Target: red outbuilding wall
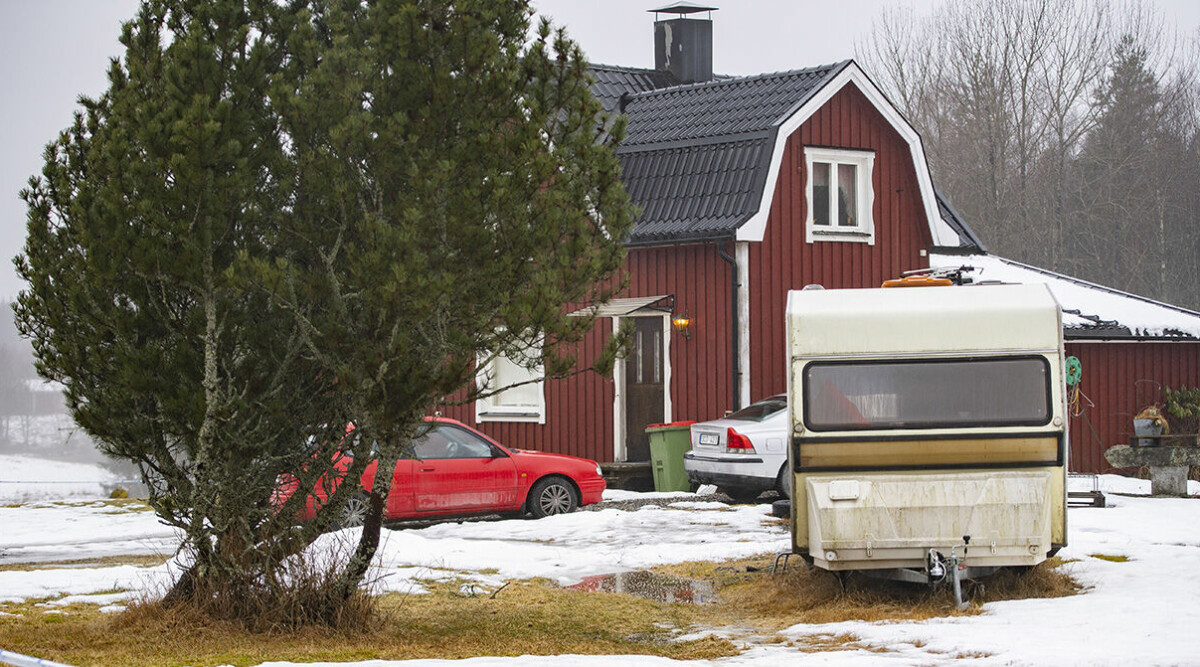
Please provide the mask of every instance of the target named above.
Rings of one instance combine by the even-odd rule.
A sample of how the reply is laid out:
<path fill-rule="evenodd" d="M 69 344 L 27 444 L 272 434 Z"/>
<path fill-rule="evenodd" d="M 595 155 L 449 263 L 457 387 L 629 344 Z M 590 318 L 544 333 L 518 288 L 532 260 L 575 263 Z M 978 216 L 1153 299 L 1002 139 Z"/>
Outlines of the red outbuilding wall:
<path fill-rule="evenodd" d="M 1071 417 L 1069 421 L 1071 450 L 1069 468 L 1072 472 L 1101 473 L 1113 470 L 1102 455 L 1110 445 L 1129 444 L 1133 417 L 1144 408 L 1160 400 L 1160 387 L 1200 386 L 1200 342 L 1161 342 L 1133 341 L 1096 343 L 1084 342 L 1067 342 L 1066 353 L 1080 358 L 1083 370 L 1078 402 L 1071 406 Z"/>

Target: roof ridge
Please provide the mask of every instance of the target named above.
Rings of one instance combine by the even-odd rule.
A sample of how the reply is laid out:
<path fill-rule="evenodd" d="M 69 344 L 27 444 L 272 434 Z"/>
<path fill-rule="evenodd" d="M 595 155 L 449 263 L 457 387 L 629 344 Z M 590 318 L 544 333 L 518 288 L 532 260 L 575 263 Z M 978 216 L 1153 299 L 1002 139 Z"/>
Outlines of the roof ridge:
<path fill-rule="evenodd" d="M 1005 263 L 1046 275 L 1058 278 L 1086 287 L 1133 299 L 1179 312 L 1183 314 L 1200 318 L 1200 312 L 1195 311 L 1140 295 L 1128 292 L 1046 269 L 1030 265 L 1014 260 L 990 253 L 981 253 L 997 259 Z"/>
<path fill-rule="evenodd" d="M 704 88 L 726 86 L 776 78 L 783 78 L 823 71 L 832 71 L 840 69 L 853 60 L 848 59 L 838 62 L 805 68 L 743 76 L 732 75 L 727 78 L 694 83 L 673 85 L 632 94 L 631 98 L 643 98 L 658 95 L 682 92 Z"/>
<path fill-rule="evenodd" d="M 819 84 L 812 87 L 802 98 L 797 100 L 773 122 L 773 126 L 779 126 L 796 113 L 821 90 L 825 88 L 830 82 L 834 78 L 848 67 L 854 64 L 851 58 L 822 67 L 827 68 Z M 817 72 L 822 68 L 813 68 L 804 72 Z"/>
<path fill-rule="evenodd" d="M 654 68 L 648 68 L 620 65 L 612 65 L 601 63 L 588 62 L 587 66 L 592 69 L 601 69 L 627 72 L 650 73 L 657 73 L 661 71 Z"/>

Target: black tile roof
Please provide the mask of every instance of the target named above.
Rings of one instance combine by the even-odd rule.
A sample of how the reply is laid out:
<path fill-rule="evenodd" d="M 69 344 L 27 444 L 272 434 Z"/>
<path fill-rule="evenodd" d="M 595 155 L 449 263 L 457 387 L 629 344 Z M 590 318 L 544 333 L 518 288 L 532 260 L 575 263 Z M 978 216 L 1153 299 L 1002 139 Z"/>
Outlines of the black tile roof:
<path fill-rule="evenodd" d="M 650 69 L 591 64 L 592 91 L 610 114 L 627 114 L 627 135 L 617 150 L 626 187 L 641 212 L 627 242 L 631 245 L 674 243 L 727 239 L 759 209 L 778 127 L 852 61 L 844 61 L 806 69 L 744 77 L 717 76 L 714 81 L 681 85 L 667 72 Z M 938 248 L 945 252 L 987 252 L 985 247 L 941 193 L 937 193 L 938 212 L 959 237 L 958 246 Z"/>
<path fill-rule="evenodd" d="M 847 65 L 849 61 L 815 68 L 670 87 L 632 95 L 624 108 L 629 120 L 629 128 L 621 150 L 668 142 L 706 140 L 771 130 L 784 120 L 835 74 Z"/>
<path fill-rule="evenodd" d="M 649 91 L 674 85 L 677 83 L 673 75 L 668 72 L 651 69 L 633 68 L 590 63 L 590 70 L 593 78 L 592 91 L 595 96 L 609 113 L 620 113 L 620 99 L 623 94 L 628 96 L 636 93 Z"/>
<path fill-rule="evenodd" d="M 667 72 L 592 64 L 593 92 L 609 112 L 627 114 L 627 134 L 617 150 L 628 192 L 642 211 L 628 241 L 632 245 L 727 239 L 758 210 L 769 166 L 777 127 L 850 61 L 801 70 L 746 77 L 719 77 L 714 81 L 677 86 Z"/>
<path fill-rule="evenodd" d="M 631 197 L 642 209 L 629 241 L 633 245 L 672 242 L 726 239 L 756 210 L 760 202 L 773 142 L 769 136 L 744 140 L 730 140 L 698 145 L 683 145 L 625 153 L 618 151 L 623 170 L 623 178 Z"/>

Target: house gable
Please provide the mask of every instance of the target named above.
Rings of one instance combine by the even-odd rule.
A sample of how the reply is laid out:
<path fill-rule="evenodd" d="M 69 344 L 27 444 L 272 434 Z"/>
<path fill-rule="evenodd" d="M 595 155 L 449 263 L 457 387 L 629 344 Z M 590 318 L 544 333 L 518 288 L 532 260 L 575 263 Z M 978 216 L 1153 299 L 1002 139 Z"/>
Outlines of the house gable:
<path fill-rule="evenodd" d="M 917 177 L 917 184 L 922 201 L 924 214 L 934 247 L 958 247 L 962 243 L 959 234 L 942 219 L 920 136 L 895 108 L 856 63 L 849 61 L 840 70 L 777 124 L 766 182 L 772 184 L 777 181 L 788 139 L 834 97 L 848 86 L 852 86 L 864 95 L 886 121 L 906 142 Z M 775 189 L 763 188 L 761 200 L 756 212 L 737 229 L 737 241 L 762 241 Z"/>
<path fill-rule="evenodd" d="M 815 283 L 828 288 L 854 288 L 877 287 L 885 280 L 928 265 L 928 248 L 934 244 L 926 217 L 926 200 L 919 189 L 920 172 L 911 159 L 911 146 L 867 96 L 850 81 L 786 137 L 763 228 L 758 240 L 736 244 L 746 258 L 738 263 L 744 289 L 739 305 L 743 309 L 737 321 L 742 328 L 742 396 L 752 401 L 786 390 L 786 375 L 784 311 L 787 292 Z M 813 240 L 806 224 L 809 216 L 807 150 L 813 146 L 847 149 L 875 156 L 870 180 L 873 193 L 873 243 L 833 240 Z"/>
<path fill-rule="evenodd" d="M 626 187 L 641 212 L 627 242 L 632 246 L 727 240 L 761 241 L 787 138 L 848 85 L 857 88 L 905 141 L 917 174 L 925 219 L 934 247 L 981 249 L 977 240 L 941 201 L 934 191 L 919 136 L 852 60 L 805 69 L 746 77 L 721 77 L 705 83 L 677 85 L 652 70 L 593 65 L 593 90 L 609 112 L 628 116 L 627 135 L 617 150 Z"/>

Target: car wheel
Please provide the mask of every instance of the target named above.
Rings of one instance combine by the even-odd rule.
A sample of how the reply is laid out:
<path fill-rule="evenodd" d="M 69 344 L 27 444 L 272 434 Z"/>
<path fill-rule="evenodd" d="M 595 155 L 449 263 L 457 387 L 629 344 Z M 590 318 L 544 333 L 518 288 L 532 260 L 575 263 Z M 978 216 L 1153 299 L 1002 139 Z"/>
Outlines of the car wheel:
<path fill-rule="evenodd" d="M 569 483 L 560 478 L 549 477 L 540 480 L 531 487 L 527 502 L 528 511 L 535 518 L 541 518 L 552 515 L 569 513 L 575 510 L 578 504 L 574 490 Z"/>
<path fill-rule="evenodd" d="M 752 502 L 757 499 L 760 494 L 761 496 L 761 491 L 754 489 L 750 489 L 742 487 L 719 487 L 718 490 L 733 500 L 735 504 L 743 504 Z"/>
<path fill-rule="evenodd" d="M 789 519 L 791 515 L 791 499 L 781 499 L 773 502 L 771 510 L 772 516 L 779 518 Z"/>
<path fill-rule="evenodd" d="M 794 476 L 789 473 L 789 469 L 786 462 L 780 469 L 777 479 L 776 489 L 782 498 L 788 499 L 792 498 L 792 488 L 794 484 Z"/>
<path fill-rule="evenodd" d="M 351 497 L 343 508 L 336 525 L 337 529 L 346 528 L 354 528 L 363 526 L 370 507 L 368 496 L 362 492 Z"/>

